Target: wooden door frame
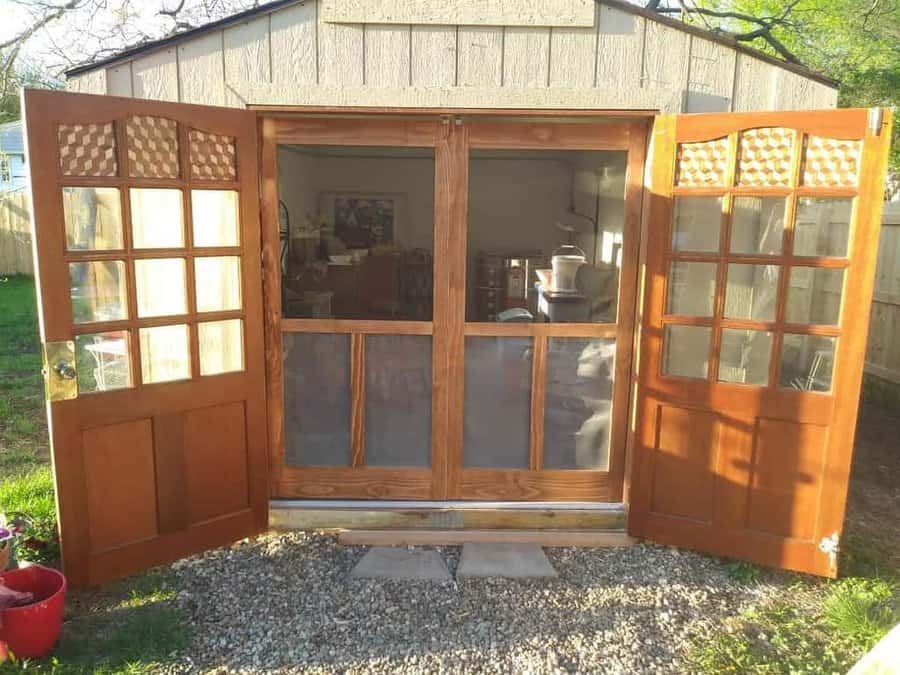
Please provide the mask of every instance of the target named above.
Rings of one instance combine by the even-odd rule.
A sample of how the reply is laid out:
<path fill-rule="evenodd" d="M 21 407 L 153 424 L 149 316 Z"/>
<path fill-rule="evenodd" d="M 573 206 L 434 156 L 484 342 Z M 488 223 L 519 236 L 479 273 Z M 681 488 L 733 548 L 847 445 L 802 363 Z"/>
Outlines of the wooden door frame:
<path fill-rule="evenodd" d="M 532 468 L 514 473 L 514 482 L 540 500 L 620 502 L 627 497 L 626 450 L 631 437 L 630 420 L 638 313 L 638 285 L 642 232 L 643 177 L 650 113 L 588 111 L 369 109 L 305 107 L 273 108 L 258 109 L 260 160 L 261 214 L 271 498 L 330 496 L 300 491 L 301 483 L 312 481 L 339 481 L 350 498 L 437 500 L 476 498 L 478 480 L 467 489 L 461 465 L 463 379 L 451 375 L 464 360 L 464 335 L 534 335 L 538 352 L 543 355 L 550 335 L 578 337 L 615 336 L 622 356 L 617 358 L 613 429 L 609 470 L 604 472 L 571 470 L 543 471 L 544 480 L 535 480 L 534 468 L 541 466 L 542 418 L 530 430 Z M 625 240 L 620 284 L 619 313 L 624 312 L 614 331 L 591 324 L 517 327 L 466 323 L 466 230 L 468 155 L 469 147 L 500 147 L 508 149 L 627 151 L 628 155 L 623 229 L 635 235 Z M 385 146 L 434 147 L 435 155 L 434 315 L 431 322 L 405 322 L 287 319 L 281 317 L 280 243 L 278 236 L 278 145 L 292 143 Z M 373 491 L 370 480 L 355 480 L 353 467 L 290 468 L 284 465 L 284 409 L 282 331 L 287 327 L 306 332 L 431 335 L 433 359 L 432 404 L 432 458 L 432 469 L 366 468 L 385 477 Z M 351 457 L 358 457 L 363 420 L 364 394 L 361 386 L 351 386 Z M 354 340 L 351 346 L 351 373 L 359 372 L 362 362 L 361 345 Z M 535 359 L 535 383 L 544 381 L 546 359 Z M 532 409 L 543 403 L 544 386 L 533 386 Z M 562 119 L 579 117 L 578 123 L 564 124 Z M 544 124 L 526 119 L 541 116 Z M 560 122 L 547 122 L 547 117 L 558 117 Z"/>

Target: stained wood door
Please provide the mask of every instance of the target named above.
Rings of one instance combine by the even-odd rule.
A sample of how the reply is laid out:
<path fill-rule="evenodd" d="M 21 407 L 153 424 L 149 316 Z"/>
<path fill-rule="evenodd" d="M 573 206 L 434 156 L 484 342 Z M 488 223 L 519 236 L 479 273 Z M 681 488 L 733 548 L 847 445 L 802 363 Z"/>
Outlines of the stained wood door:
<path fill-rule="evenodd" d="M 650 156 L 648 241 L 629 531 L 636 536 L 764 564 L 834 577 L 843 522 L 874 275 L 891 120 L 889 111 L 837 110 L 823 111 L 667 116 L 656 118 Z"/>
<path fill-rule="evenodd" d="M 44 91 L 25 91 L 24 100 L 32 194 L 41 331 L 47 355 L 48 408 L 64 567 L 73 585 L 96 584 L 260 532 L 267 524 L 266 428 L 256 126 L 255 115 L 246 111 Z"/>

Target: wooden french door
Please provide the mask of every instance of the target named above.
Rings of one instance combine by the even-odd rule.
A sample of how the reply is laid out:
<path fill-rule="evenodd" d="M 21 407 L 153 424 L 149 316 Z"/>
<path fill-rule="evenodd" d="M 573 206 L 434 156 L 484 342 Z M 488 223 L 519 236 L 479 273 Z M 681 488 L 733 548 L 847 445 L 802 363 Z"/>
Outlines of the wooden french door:
<path fill-rule="evenodd" d="M 891 124 L 888 110 L 817 111 L 667 116 L 656 118 L 650 155 L 648 241 L 629 531 L 638 537 L 829 577 L 836 574 L 863 366 Z"/>
<path fill-rule="evenodd" d="M 622 502 L 632 356 L 644 156 L 647 128 L 642 121 L 565 120 L 555 121 L 462 119 L 455 127 L 457 175 L 464 177 L 458 186 L 447 258 L 454 274 L 448 287 L 445 359 L 450 370 L 448 398 L 447 495 L 454 499 L 565 502 Z M 586 262 L 580 267 L 610 279 L 609 304 L 600 311 L 590 305 L 596 298 L 579 286 L 569 295 L 550 293 L 548 284 L 537 285 L 529 272 L 525 278 L 526 298 L 535 292 L 537 303 L 522 300 L 530 315 L 527 321 L 505 322 L 485 311 L 481 298 L 492 299 L 479 264 L 479 241 L 497 242 L 489 230 L 503 228 L 503 222 L 484 222 L 483 212 L 497 198 L 488 193 L 501 191 L 507 203 L 521 202 L 540 209 L 544 194 L 529 199 L 528 193 L 554 181 L 553 169 L 541 165 L 562 166 L 571 172 L 571 202 L 556 203 L 540 220 L 524 219 L 505 228 L 514 238 L 503 242 L 508 248 L 525 247 L 536 226 L 546 231 L 549 242 L 539 253 L 540 264 L 549 269 L 553 254 L 570 236 L 582 244 Z M 601 205 L 597 184 L 612 172 L 620 180 Z M 616 241 L 604 260 L 599 257 L 603 216 L 611 230 L 602 232 Z M 572 221 L 569 231 L 557 226 L 558 218 Z M 539 172 L 538 180 L 529 184 L 531 171 Z"/>
<path fill-rule="evenodd" d="M 614 502 L 622 500 L 634 317 L 646 124 L 577 120 L 554 123 L 509 119 L 491 121 L 454 116 L 345 118 L 335 115 L 309 115 L 262 119 L 263 223 L 269 364 L 269 398 L 272 495 L 278 498 L 337 499 L 578 501 Z M 553 225 L 569 205 L 569 191 L 575 192 L 577 152 L 611 164 L 608 171 L 587 172 L 599 182 L 613 169 L 620 180 L 613 202 L 616 234 L 609 232 L 607 276 L 614 275 L 612 313 L 605 319 L 511 323 L 467 317 L 477 273 L 473 269 L 475 232 L 470 193 L 492 191 L 468 170 L 480 151 L 510 166 L 551 166 L 546 182 L 557 187 L 558 210 L 536 220 L 533 227 L 556 243 L 544 246 L 542 267 L 550 265 L 550 253 L 567 236 Z M 297 233 L 296 217 L 309 210 L 310 199 L 291 200 L 289 192 L 313 185 L 325 220 L 336 218 L 329 193 L 369 193 L 386 183 L 371 176 L 394 165 L 372 163 L 372 157 L 413 159 L 420 173 L 429 171 L 421 152 L 433 158 L 433 186 L 396 186 L 412 200 L 433 188 L 430 212 L 410 207 L 429 227 L 433 215 L 432 312 L 425 320 L 353 317 L 360 303 L 340 302 L 340 278 L 365 276 L 379 254 L 373 247 L 365 260 L 337 270 L 345 262 L 326 255 L 320 248 L 333 245 L 328 235 L 315 234 L 316 246 L 286 257 L 300 263 L 285 265 L 278 215 Z M 421 346 L 430 359 L 425 407 L 406 396 L 407 417 L 396 416 L 394 425 L 414 424 L 420 415 L 430 414 L 429 432 L 418 437 L 418 465 L 383 462 L 384 453 L 368 441 L 377 412 L 372 399 L 395 387 L 384 384 L 395 376 L 378 345 L 407 336 L 407 362 Z M 573 381 L 581 359 L 603 347 L 611 367 L 603 382 L 610 389 L 599 415 L 582 404 L 583 394 L 558 385 L 561 400 L 554 403 L 569 423 L 567 444 L 574 446 L 579 424 L 589 431 L 587 455 L 603 446 L 604 460 L 553 460 L 545 436 L 549 371 L 559 353 Z M 478 393 L 490 401 L 497 383 L 507 380 L 506 394 L 520 403 L 517 435 L 506 455 L 497 459 L 488 435 L 501 434 L 506 421 L 478 408 Z M 515 176 L 501 175 L 499 186 L 510 194 L 492 201 L 498 218 L 484 220 L 487 229 L 512 228 L 512 236 L 496 244 L 514 250 L 536 232 L 520 231 L 502 204 L 531 200 L 540 208 L 542 199 L 517 189 Z M 312 314 L 302 299 L 327 291 L 329 318 L 288 316 L 297 309 Z M 589 203 L 596 220 L 600 194 Z M 327 282 L 311 281 L 317 268 Z M 394 248 L 408 246 L 397 233 Z M 512 361 L 518 374 L 502 371 Z M 300 154 L 306 168 L 294 166 Z"/>
<path fill-rule="evenodd" d="M 28 89 L 23 96 L 32 197 L 41 333 L 45 348 L 49 422 L 64 565 L 72 585 L 96 584 L 254 534 L 267 527 L 266 425 L 255 114 L 245 111 Z"/>
<path fill-rule="evenodd" d="M 262 118 L 262 182 L 263 228 L 267 314 L 268 388 L 272 496 L 277 498 L 429 500 L 442 493 L 444 465 L 443 434 L 446 373 L 441 366 L 444 296 L 449 270 L 442 252 L 450 209 L 450 185 L 454 182 L 449 155 L 449 126 L 436 117 L 421 119 L 314 117 Z M 406 195 L 384 194 L 372 189 L 373 171 L 354 171 L 359 163 L 378 161 L 397 152 L 418 163 L 417 190 L 432 192 L 429 208 L 420 211 L 418 224 L 426 237 L 433 236 L 430 250 L 419 250 L 419 267 L 426 270 L 428 298 L 419 297 L 415 308 L 400 302 L 395 282 L 404 259 L 397 254 L 401 225 L 400 204 L 420 196 L 403 184 Z M 319 250 L 339 236 L 334 218 L 337 197 L 370 202 L 380 199 L 396 210 L 397 220 L 382 229 L 391 230 L 389 246 L 366 248 L 366 259 L 334 259 Z M 288 240 L 298 231 L 297 219 L 310 209 L 328 221 L 329 235 L 314 234 L 316 246 L 286 254 L 280 231 L 288 230 Z M 290 174 L 285 147 L 313 163 L 324 156 L 332 168 L 330 189 L 323 186 L 325 170 Z M 315 180 L 319 179 L 314 204 L 290 208 L 288 190 L 308 188 Z M 327 309 L 304 306 L 306 297 L 323 298 Z M 379 414 L 393 404 L 396 422 L 379 420 Z M 389 446 L 399 434 L 404 452 Z M 403 434 L 412 426 L 417 434 Z M 398 389 L 404 401 L 396 403 Z M 355 235 L 341 233 L 348 241 Z"/>

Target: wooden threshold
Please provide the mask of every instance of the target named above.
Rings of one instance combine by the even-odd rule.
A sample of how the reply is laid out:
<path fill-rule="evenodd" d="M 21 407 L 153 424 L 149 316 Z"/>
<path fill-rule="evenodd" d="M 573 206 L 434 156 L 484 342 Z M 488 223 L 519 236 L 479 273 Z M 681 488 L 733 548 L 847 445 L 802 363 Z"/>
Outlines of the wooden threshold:
<path fill-rule="evenodd" d="M 339 533 L 339 543 L 351 546 L 409 546 L 416 545 L 439 546 L 452 546 L 470 543 L 534 544 L 546 547 L 630 547 L 637 541 L 622 531 L 566 530 L 367 530 L 352 530 Z"/>
<path fill-rule="evenodd" d="M 610 508 L 545 508 L 529 509 L 452 507 L 438 508 L 418 508 L 414 505 L 395 508 L 342 507 L 338 508 L 296 507 L 279 507 L 276 502 L 271 502 L 269 526 L 277 530 L 310 530 L 315 529 L 338 530 L 395 530 L 399 529 L 418 530 L 586 530 L 591 531 L 624 530 L 627 520 L 625 509 L 620 505 Z"/>

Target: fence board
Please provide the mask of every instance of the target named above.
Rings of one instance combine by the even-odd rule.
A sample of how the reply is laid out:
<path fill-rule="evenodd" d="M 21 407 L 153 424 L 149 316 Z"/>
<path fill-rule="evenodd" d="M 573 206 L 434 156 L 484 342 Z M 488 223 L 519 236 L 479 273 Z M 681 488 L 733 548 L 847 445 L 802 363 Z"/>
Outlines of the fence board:
<path fill-rule="evenodd" d="M 900 334 L 900 204 L 886 204 L 879 247 L 878 262 L 865 365 L 865 372 L 900 385 L 900 341 L 894 338 Z"/>
<path fill-rule="evenodd" d="M 16 274 L 33 274 L 32 243 L 29 201 L 27 192 L 22 191 L 17 192 L 0 193 L 0 275 L 4 276 Z"/>

